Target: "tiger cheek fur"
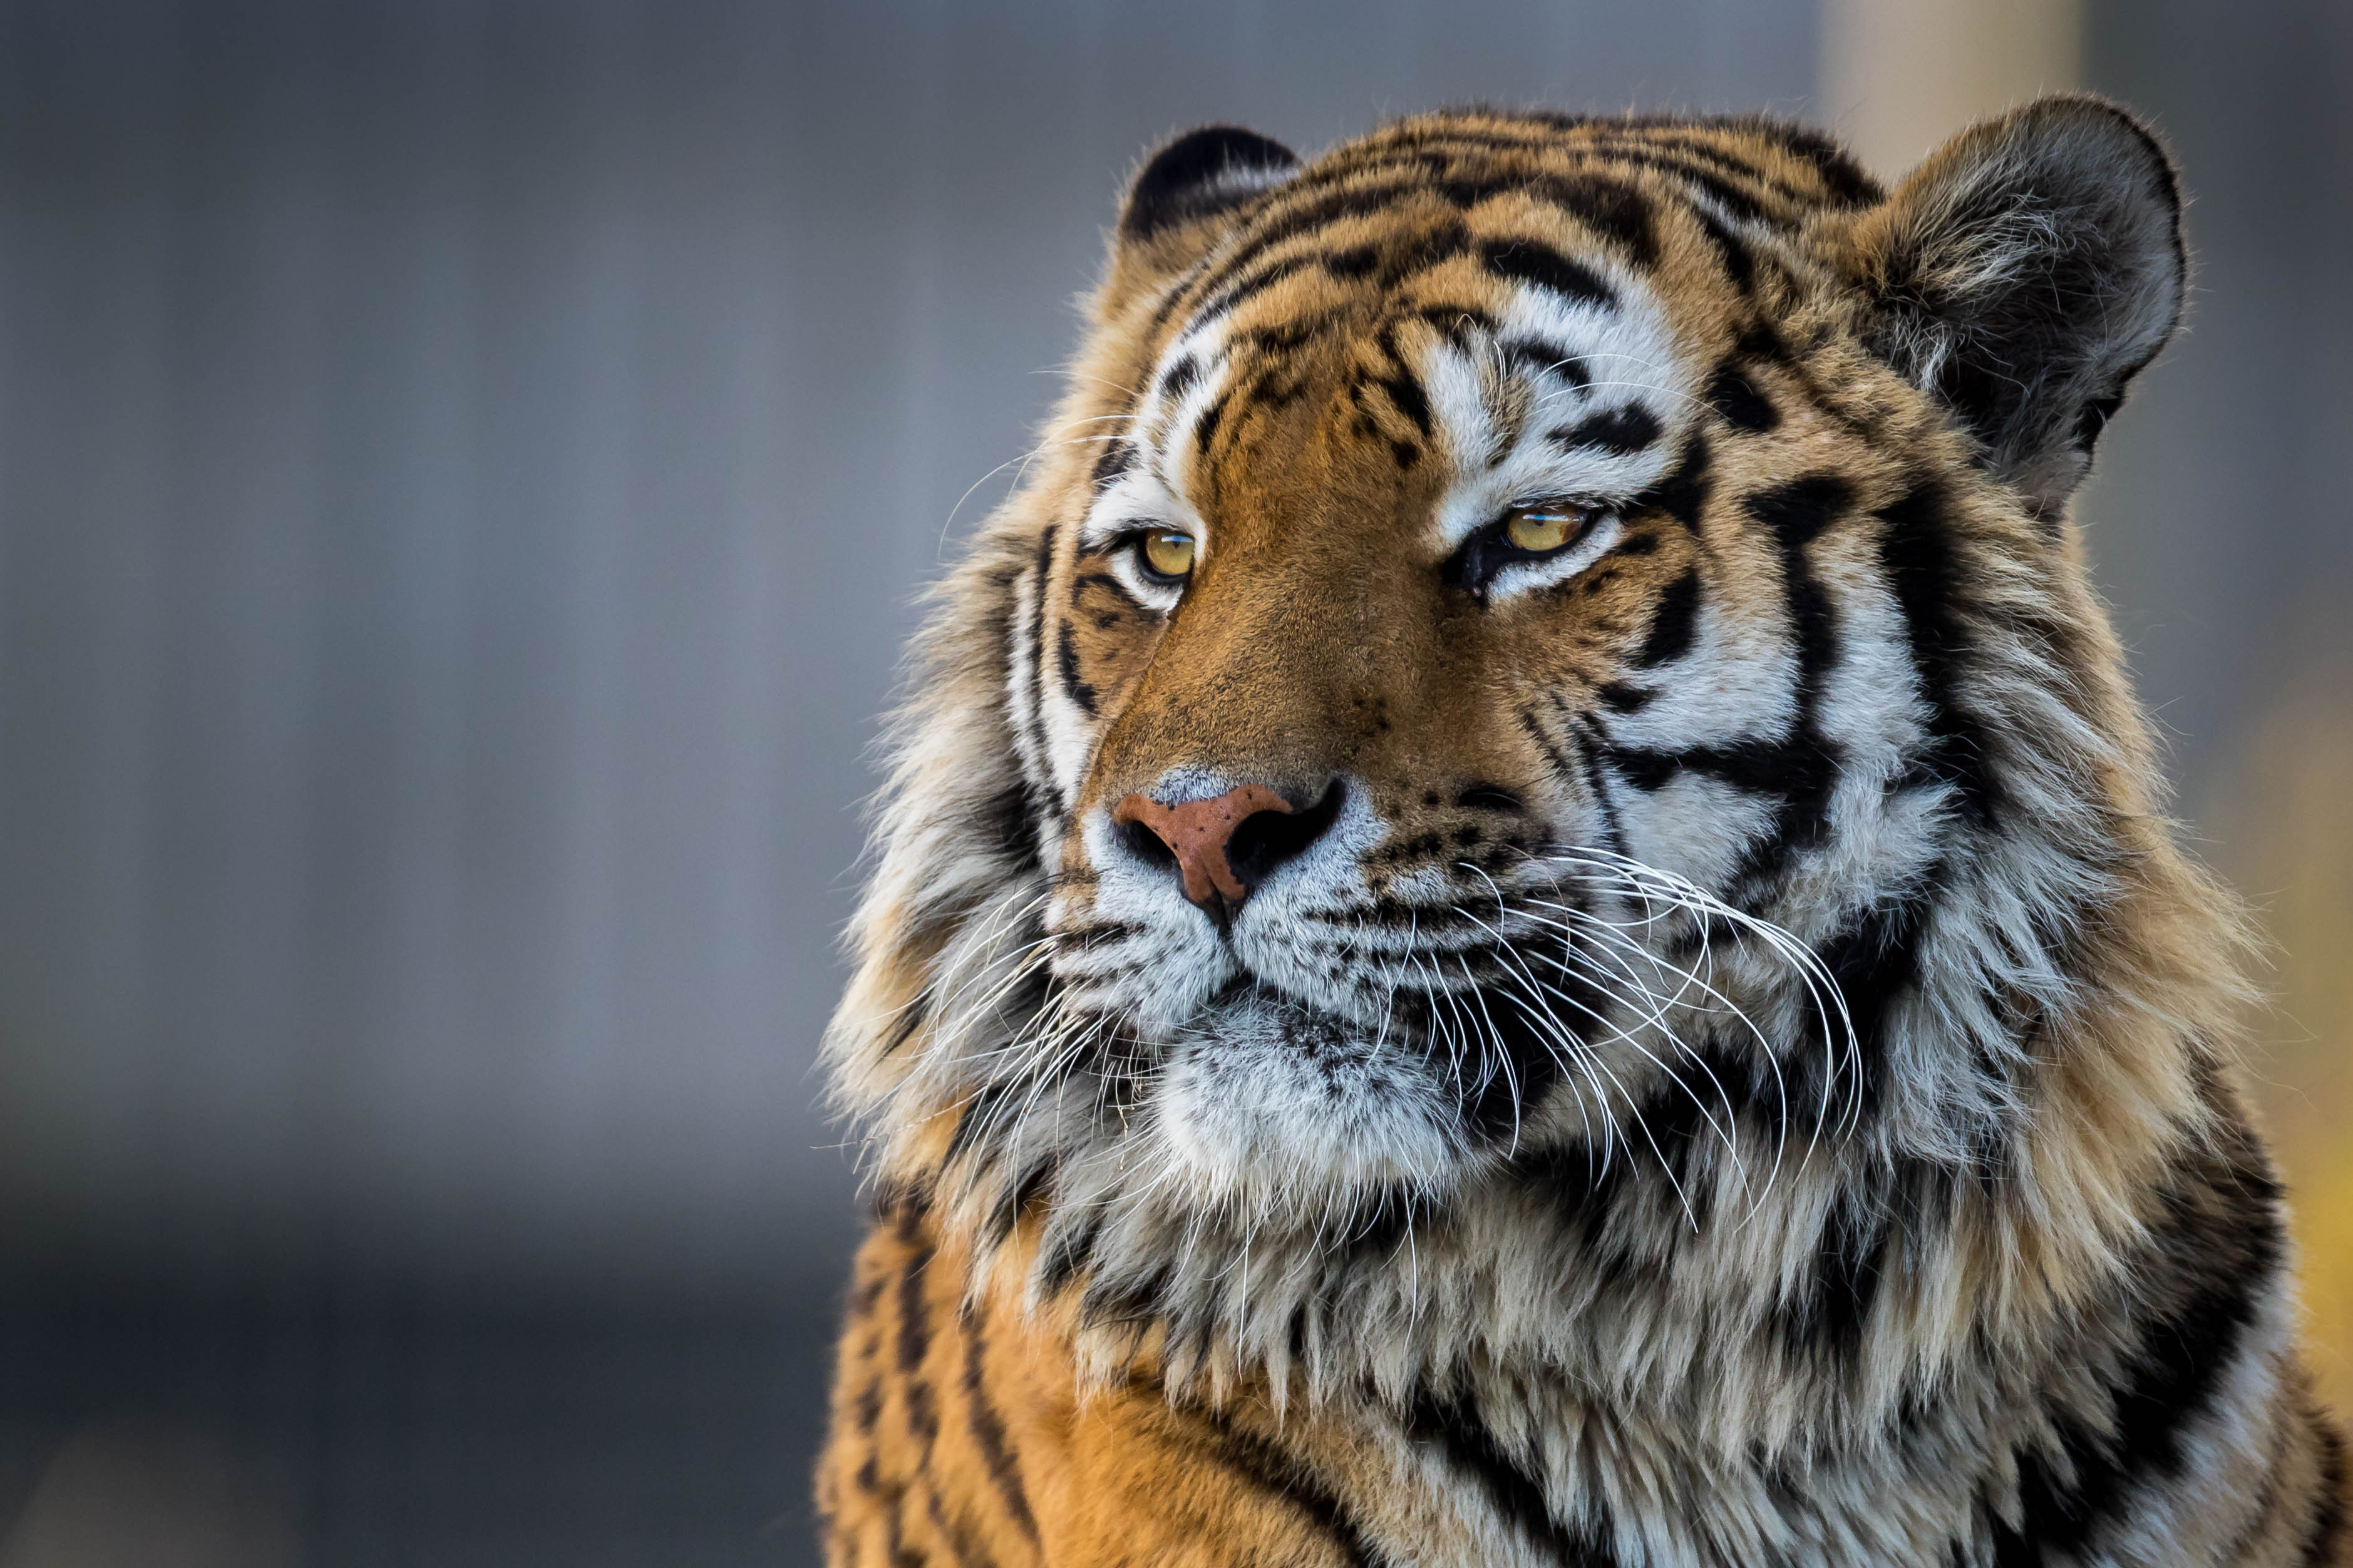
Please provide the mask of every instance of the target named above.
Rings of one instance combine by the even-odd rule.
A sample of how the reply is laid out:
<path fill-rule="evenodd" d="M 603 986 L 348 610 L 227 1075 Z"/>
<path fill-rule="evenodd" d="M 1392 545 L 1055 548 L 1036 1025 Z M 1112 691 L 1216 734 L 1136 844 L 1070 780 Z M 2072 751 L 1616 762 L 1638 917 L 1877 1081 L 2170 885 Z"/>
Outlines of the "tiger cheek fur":
<path fill-rule="evenodd" d="M 2279 1194 L 2234 1083 L 2237 917 L 2159 820 L 2148 741 L 2064 510 L 2108 416 L 2178 323 L 2185 274 L 2173 170 L 2145 129 L 2096 100 L 2052 99 L 1970 130 L 1888 194 L 1819 135 L 1767 121 L 1451 113 L 1403 121 L 1305 164 L 1261 136 L 1214 126 L 1164 147 L 1132 185 L 1069 395 L 1024 485 L 940 589 L 900 727 L 850 987 L 827 1042 L 839 1102 L 867 1126 L 883 1215 L 860 1259 L 818 1493 L 835 1563 L 2284 1564 L 2337 1561 L 2346 1463 L 2298 1365 Z"/>

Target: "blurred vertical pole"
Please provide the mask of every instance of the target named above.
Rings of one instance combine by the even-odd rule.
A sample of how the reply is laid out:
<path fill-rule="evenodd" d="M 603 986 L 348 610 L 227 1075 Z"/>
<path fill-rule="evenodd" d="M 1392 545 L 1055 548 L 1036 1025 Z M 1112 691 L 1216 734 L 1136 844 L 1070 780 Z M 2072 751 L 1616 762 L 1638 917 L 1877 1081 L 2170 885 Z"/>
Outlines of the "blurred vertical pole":
<path fill-rule="evenodd" d="M 1820 112 L 1873 171 L 1886 179 L 1901 175 L 1947 136 L 1975 120 L 2042 94 L 2078 85 L 2082 12 L 2078 0 L 1822 0 Z"/>

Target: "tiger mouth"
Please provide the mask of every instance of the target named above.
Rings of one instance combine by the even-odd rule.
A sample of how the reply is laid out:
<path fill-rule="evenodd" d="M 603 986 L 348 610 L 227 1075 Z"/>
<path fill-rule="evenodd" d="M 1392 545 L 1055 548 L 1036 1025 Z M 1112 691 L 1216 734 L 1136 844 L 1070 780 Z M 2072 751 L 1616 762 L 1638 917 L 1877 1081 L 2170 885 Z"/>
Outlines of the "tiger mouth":
<path fill-rule="evenodd" d="M 1229 982 L 1179 1030 L 1168 1054 L 1172 1063 L 1188 1057 L 1238 1078 L 1247 1075 L 1290 1089 L 1301 1111 L 1363 1117 L 1378 1106 L 1407 1108 L 1443 1123 L 1457 1143 L 1481 1144 L 1511 1140 L 1560 1075 L 1560 1051 L 1524 1017 L 1501 1002 L 1397 992 L 1369 1022 L 1245 974 Z"/>
<path fill-rule="evenodd" d="M 1482 1140 L 1448 1080 L 1444 1053 L 1397 1028 L 1371 1029 L 1309 1003 L 1246 984 L 1203 1009 L 1164 1053 L 1158 1076 L 1159 1100 L 1173 1153 L 1206 1194 L 1282 1203 L 1341 1191 L 1407 1189 L 1428 1192 L 1443 1185 Z"/>

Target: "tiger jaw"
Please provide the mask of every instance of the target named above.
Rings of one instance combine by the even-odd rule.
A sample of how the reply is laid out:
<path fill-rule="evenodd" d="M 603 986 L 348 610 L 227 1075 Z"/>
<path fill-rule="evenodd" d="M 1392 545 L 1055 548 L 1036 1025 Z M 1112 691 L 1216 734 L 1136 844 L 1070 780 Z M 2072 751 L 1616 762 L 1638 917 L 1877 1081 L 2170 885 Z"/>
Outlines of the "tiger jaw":
<path fill-rule="evenodd" d="M 1353 855 L 1273 881 L 1223 926 L 1122 876 L 1115 861 L 1094 879 L 1096 902 L 1081 915 L 1062 907 L 1057 968 L 1074 1012 L 1116 1021 L 1111 1030 L 1137 1046 L 1133 1102 L 1146 1113 L 1123 1131 L 1156 1139 L 1186 1191 L 1210 1205 L 1306 1210 L 1370 1193 L 1436 1197 L 1464 1173 L 1543 1134 L 1567 1098 L 1590 1116 L 1588 1090 L 1641 1081 L 1645 1062 L 1620 1021 L 1642 1015 L 1623 981 L 1656 960 L 1602 952 L 1570 926 L 1600 919 L 1547 858 L 1519 853 L 1517 874 L 1460 863 L 1451 881 L 1430 867 L 1388 884 L 1412 900 L 1372 899 Z M 1573 1072 L 1583 1074 L 1571 1095 L 1554 1093 Z"/>
<path fill-rule="evenodd" d="M 1399 1189 L 1424 1195 L 1437 1192 L 1459 1167 L 1472 1144 L 1458 1095 L 1445 1080 L 1444 1065 L 1420 1044 L 1366 1031 L 1293 1000 L 1250 991 L 1208 1011 L 1167 1051 L 1155 1098 L 1166 1147 L 1183 1184 L 1209 1203 L 1253 1208 L 1320 1205 L 1345 1196 Z"/>

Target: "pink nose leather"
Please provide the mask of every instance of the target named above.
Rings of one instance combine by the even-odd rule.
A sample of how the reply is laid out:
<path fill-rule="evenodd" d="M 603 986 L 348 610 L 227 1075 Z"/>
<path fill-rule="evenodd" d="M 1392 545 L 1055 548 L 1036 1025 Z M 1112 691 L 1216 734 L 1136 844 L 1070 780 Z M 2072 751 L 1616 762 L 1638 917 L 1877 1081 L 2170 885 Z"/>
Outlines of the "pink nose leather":
<path fill-rule="evenodd" d="M 1270 787 L 1252 783 L 1213 798 L 1166 807 L 1141 794 L 1129 794 L 1116 806 L 1112 816 L 1116 824 L 1140 823 L 1172 852 L 1182 873 L 1185 894 L 1193 903 L 1206 907 L 1213 897 L 1221 897 L 1229 905 L 1238 905 L 1249 896 L 1249 887 L 1233 871 L 1226 852 L 1237 829 L 1248 817 L 1269 811 L 1290 816 L 1294 808 Z"/>

